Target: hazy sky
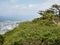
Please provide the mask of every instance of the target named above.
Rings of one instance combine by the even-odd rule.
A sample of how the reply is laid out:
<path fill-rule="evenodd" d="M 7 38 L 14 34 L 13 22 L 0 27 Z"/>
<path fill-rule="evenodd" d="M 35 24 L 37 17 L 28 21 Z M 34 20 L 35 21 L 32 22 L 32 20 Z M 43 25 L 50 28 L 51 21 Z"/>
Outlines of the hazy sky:
<path fill-rule="evenodd" d="M 19 15 L 26 16 L 32 16 L 32 15 L 36 17 L 37 16 L 38 16 L 37 12 L 40 10 L 44 10 L 50 7 L 51 5 L 56 4 L 60 4 L 60 0 L 0 0 L 0 15 L 9 16 L 13 15 L 14 17 L 14 15 L 21 16 Z"/>

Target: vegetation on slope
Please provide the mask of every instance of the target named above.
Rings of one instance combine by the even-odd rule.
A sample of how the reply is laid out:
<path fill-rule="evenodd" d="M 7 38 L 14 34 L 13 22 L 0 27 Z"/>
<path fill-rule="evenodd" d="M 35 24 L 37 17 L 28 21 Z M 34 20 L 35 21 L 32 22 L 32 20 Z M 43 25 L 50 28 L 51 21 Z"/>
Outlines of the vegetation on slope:
<path fill-rule="evenodd" d="M 3 45 L 60 45 L 59 41 L 60 43 L 60 27 L 58 27 L 55 25 L 52 26 L 40 25 L 40 23 L 27 22 L 23 22 L 25 23 L 20 24 L 17 28 L 12 31 L 8 32 L 3 36 L 5 36 L 5 40 Z"/>

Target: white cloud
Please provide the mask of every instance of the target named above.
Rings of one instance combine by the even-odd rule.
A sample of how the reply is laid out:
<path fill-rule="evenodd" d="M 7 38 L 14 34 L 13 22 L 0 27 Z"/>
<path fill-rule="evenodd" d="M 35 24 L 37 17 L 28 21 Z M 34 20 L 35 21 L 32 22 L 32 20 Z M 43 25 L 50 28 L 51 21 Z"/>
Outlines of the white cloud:
<path fill-rule="evenodd" d="M 18 2 L 17 1 L 17 0 L 8 0 L 12 3 Z"/>
<path fill-rule="evenodd" d="M 36 6 L 34 4 L 30 4 L 29 3 L 28 8 L 32 8 Z"/>
<path fill-rule="evenodd" d="M 60 4 L 60 3 L 57 3 L 60 1 L 58 0 L 47 0 L 46 2 L 37 4 L 27 4 L 29 5 L 22 4 L 10 5 L 9 3 L 7 4 L 3 3 L 5 4 L 0 4 L 0 15 L 37 15 L 37 11 L 42 10 L 48 9 L 51 5 L 55 4 Z M 10 2 L 14 2 L 13 3 L 17 1 L 18 0 L 10 0 Z"/>
<path fill-rule="evenodd" d="M 47 1 L 41 4 L 37 4 L 36 8 L 41 9 L 39 10 L 44 10 L 49 8 L 54 4 L 60 4 L 58 2 L 60 1 L 58 0 L 47 0 Z"/>

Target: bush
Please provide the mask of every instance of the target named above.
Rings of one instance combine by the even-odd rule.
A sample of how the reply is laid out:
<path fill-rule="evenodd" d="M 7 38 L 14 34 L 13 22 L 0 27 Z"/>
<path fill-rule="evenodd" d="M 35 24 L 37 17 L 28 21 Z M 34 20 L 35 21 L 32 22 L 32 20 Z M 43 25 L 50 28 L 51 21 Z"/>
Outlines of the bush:
<path fill-rule="evenodd" d="M 4 38 L 1 34 L 0 36 L 0 45 L 3 45 L 4 41 Z"/>

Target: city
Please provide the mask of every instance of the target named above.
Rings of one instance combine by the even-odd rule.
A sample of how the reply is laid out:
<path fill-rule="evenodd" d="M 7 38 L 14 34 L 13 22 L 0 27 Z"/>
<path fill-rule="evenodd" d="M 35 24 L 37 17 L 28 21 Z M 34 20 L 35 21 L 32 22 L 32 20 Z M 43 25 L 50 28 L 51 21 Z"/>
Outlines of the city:
<path fill-rule="evenodd" d="M 18 26 L 18 24 L 21 22 L 19 21 L 7 21 L 3 22 L 0 22 L 0 34 L 4 34 L 4 33 L 13 29 Z"/>

